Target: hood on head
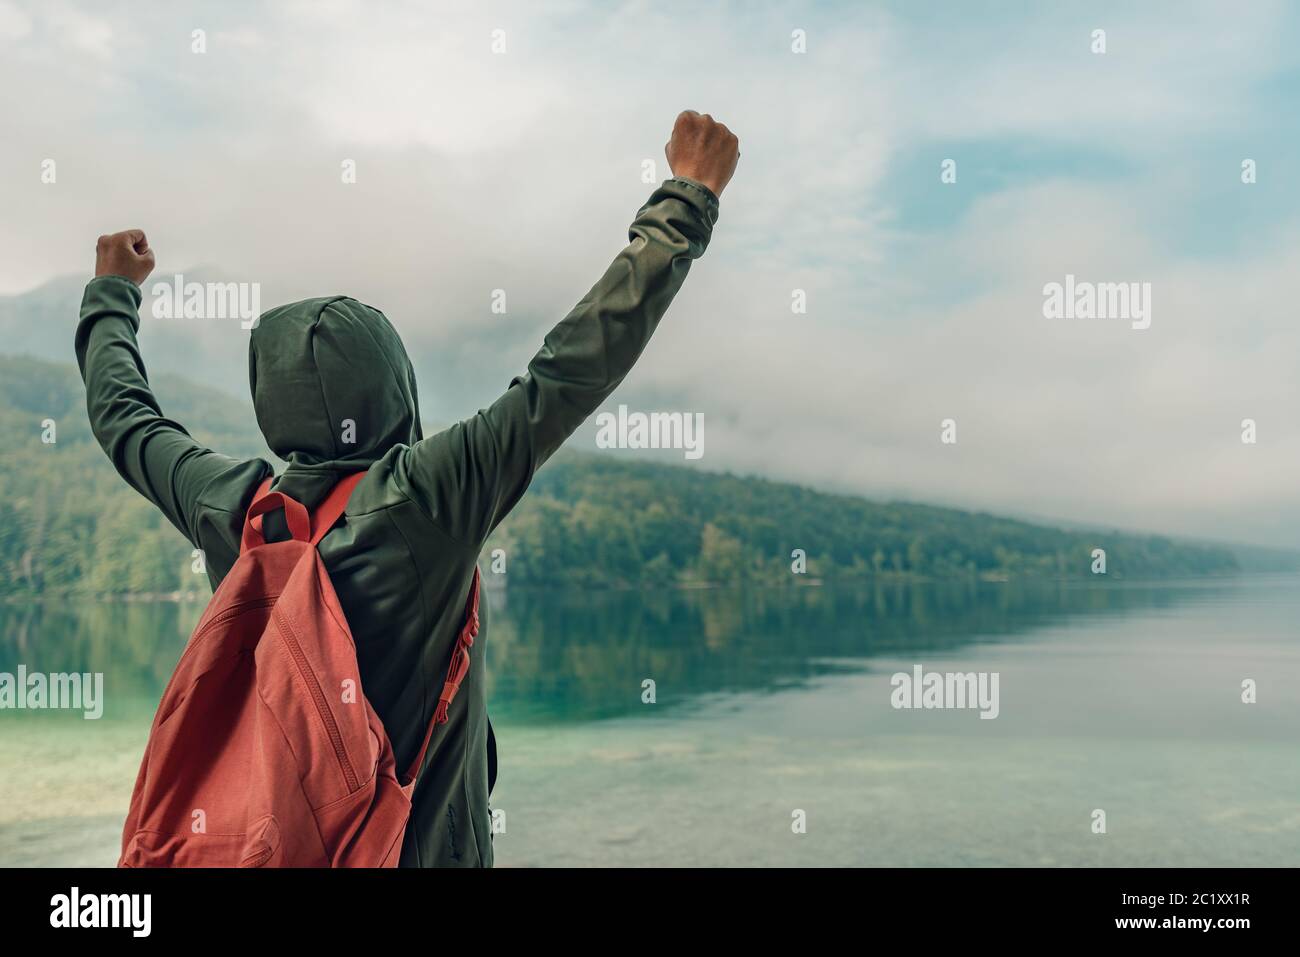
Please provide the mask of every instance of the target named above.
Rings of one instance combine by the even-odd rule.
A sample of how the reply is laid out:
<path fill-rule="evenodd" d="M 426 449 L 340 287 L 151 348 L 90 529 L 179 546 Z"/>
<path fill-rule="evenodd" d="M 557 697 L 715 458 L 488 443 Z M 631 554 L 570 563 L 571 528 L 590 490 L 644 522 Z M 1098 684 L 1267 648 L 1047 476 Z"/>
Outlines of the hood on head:
<path fill-rule="evenodd" d="M 250 385 L 257 420 L 269 448 L 295 471 L 348 472 L 366 468 L 397 444 L 414 444 L 421 436 L 414 372 L 398 333 L 381 312 L 346 296 L 305 300 L 264 311 L 250 338 L 249 363 Z"/>

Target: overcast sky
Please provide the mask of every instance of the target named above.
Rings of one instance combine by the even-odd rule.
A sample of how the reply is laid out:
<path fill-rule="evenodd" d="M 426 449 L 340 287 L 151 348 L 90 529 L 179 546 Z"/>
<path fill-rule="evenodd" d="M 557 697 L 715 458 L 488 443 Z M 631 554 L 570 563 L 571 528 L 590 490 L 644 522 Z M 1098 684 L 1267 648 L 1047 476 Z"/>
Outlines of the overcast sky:
<path fill-rule="evenodd" d="M 705 457 L 693 466 L 760 474 L 865 494 L 1180 534 L 1283 545 L 1300 542 L 1300 342 L 1293 290 L 1300 265 L 1300 142 L 1294 121 L 1300 82 L 1300 17 L 1283 3 L 1220 4 L 963 4 L 383 3 L 0 3 L 0 293 L 17 293 L 67 273 L 89 274 L 97 234 L 136 225 L 150 233 L 163 277 L 199 267 L 262 286 L 263 304 L 344 291 L 383 309 L 404 335 L 417 366 L 427 419 L 447 422 L 489 402 L 526 363 L 545 333 L 586 291 L 626 240 L 626 225 L 652 188 L 641 181 L 646 159 L 666 178 L 662 149 L 678 110 L 709 111 L 740 135 L 742 156 L 712 240 L 641 363 L 610 405 L 705 414 Z M 1127 321 L 1043 318 L 1043 286 L 1070 273 L 1085 281 L 1151 283 L 1151 328 L 1135 331 Z M 940 444 L 940 422 L 957 420 L 957 445 Z M 807 290 L 808 313 L 791 314 L 791 290 Z M 1241 443 L 1242 419 L 1257 420 L 1258 444 Z M 340 183 L 342 160 L 356 160 L 357 183 Z M 1258 183 L 1241 183 L 1242 160 L 1256 160 Z M 507 291 L 508 314 L 489 311 L 496 288 Z M 942 160 L 956 160 L 957 183 L 940 182 Z M 57 183 L 40 182 L 43 160 L 57 161 Z M 791 31 L 806 30 L 807 53 L 791 52 Z M 193 30 L 206 30 L 207 53 L 191 53 Z M 1093 30 L 1106 30 L 1106 53 L 1091 52 Z M 504 30 L 505 53 L 493 53 L 493 30 Z M 229 357 L 247 347 L 231 327 Z M 594 449 L 590 427 L 573 444 Z"/>

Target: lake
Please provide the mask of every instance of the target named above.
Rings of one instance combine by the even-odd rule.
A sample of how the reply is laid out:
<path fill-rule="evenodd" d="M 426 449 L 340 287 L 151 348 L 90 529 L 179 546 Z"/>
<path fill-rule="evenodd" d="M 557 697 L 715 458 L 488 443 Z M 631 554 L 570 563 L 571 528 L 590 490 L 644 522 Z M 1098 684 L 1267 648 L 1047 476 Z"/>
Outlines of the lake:
<path fill-rule="evenodd" d="M 491 707 L 502 763 L 492 807 L 503 812 L 505 831 L 494 838 L 498 865 L 1296 865 L 1300 849 L 1300 578 L 1263 576 L 1176 582 L 969 583 L 555 594 L 514 589 L 489 592 Z M 99 721 L 66 711 L 0 711 L 0 865 L 113 865 L 123 818 L 154 708 L 201 608 L 200 604 L 68 602 L 0 605 L 0 671 L 103 671 L 107 705 Z M 997 673 L 999 702 L 992 721 L 971 709 L 902 710 L 891 706 L 892 674 L 924 671 Z M 1245 678 L 1257 683 L 1257 703 L 1241 701 Z M 1093 833 L 1096 810 L 1105 813 L 1105 833 Z M 642 701 L 646 680 L 654 681 L 654 703 Z"/>

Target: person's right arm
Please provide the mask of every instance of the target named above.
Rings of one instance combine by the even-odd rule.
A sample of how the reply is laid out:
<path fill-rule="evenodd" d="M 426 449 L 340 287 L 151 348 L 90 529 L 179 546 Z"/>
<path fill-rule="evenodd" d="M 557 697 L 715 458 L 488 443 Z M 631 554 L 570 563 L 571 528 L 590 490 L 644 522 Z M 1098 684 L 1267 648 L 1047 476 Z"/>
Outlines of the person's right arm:
<path fill-rule="evenodd" d="M 718 215 L 718 196 L 731 177 L 738 155 L 738 141 L 725 126 L 689 111 L 680 115 L 666 150 L 674 176 L 656 189 L 630 226 L 628 244 L 593 288 L 547 336 L 526 370 L 491 407 L 412 447 L 405 463 L 411 491 L 446 533 L 465 544 L 479 545 L 522 497 L 538 467 L 597 409 L 630 371 L 685 279 L 692 262 L 704 253 Z"/>
<path fill-rule="evenodd" d="M 148 381 L 136 337 L 140 323 L 141 286 L 154 268 L 155 258 L 144 233 L 137 229 L 101 236 L 97 244 L 95 277 L 86 287 L 75 337 L 75 352 L 86 389 L 87 410 L 93 434 L 122 478 L 158 508 L 192 544 L 199 546 L 198 497 L 218 477 L 232 477 L 247 486 L 255 485 L 269 468 L 260 460 L 237 460 L 215 452 L 194 440 L 180 424 L 164 415 Z"/>

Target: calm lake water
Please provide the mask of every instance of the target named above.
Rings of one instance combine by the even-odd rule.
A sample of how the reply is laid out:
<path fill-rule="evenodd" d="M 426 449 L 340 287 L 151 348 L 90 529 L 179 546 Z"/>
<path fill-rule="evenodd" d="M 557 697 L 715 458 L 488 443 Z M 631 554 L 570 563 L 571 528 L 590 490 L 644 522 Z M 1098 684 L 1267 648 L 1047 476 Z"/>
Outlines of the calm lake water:
<path fill-rule="evenodd" d="M 505 812 L 505 832 L 495 837 L 498 865 L 1297 865 L 1300 854 L 1300 578 L 1261 577 L 1177 583 L 968 584 L 557 595 L 516 590 L 492 593 L 488 643 L 501 771 L 492 806 Z M 113 865 L 121 824 L 154 707 L 201 607 L 168 603 L 0 605 L 0 671 L 103 671 L 107 710 L 97 722 L 70 712 L 0 711 L 0 865 Z M 983 721 L 975 710 L 894 710 L 890 676 L 918 664 L 928 671 L 998 672 L 1000 714 Z M 1242 681 L 1257 682 L 1258 702 L 1242 704 Z M 1093 809 L 1106 811 L 1106 834 L 1092 834 Z M 642 704 L 643 680 L 655 681 L 656 704 Z M 806 814 L 807 833 L 791 833 L 794 811 Z"/>

